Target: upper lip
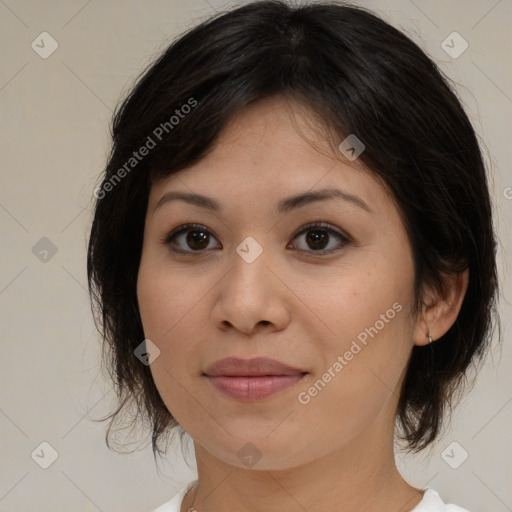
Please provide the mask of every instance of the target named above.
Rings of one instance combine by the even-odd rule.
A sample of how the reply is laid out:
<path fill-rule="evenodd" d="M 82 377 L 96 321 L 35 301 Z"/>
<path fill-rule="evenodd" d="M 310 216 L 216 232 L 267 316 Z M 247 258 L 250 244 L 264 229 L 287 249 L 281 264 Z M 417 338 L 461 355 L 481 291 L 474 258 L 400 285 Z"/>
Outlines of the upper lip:
<path fill-rule="evenodd" d="M 218 361 L 209 366 L 204 373 L 208 376 L 256 376 L 279 375 L 293 375 L 307 373 L 307 372 L 287 365 L 276 360 L 260 357 L 249 359 L 242 359 L 233 357 L 229 357 Z"/>

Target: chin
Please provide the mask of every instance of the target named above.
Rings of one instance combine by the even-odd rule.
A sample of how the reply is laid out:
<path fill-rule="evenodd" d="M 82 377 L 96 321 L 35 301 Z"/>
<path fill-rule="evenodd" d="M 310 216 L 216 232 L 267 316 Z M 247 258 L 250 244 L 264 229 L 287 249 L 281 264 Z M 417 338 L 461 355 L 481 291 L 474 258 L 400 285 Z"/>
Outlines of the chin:
<path fill-rule="evenodd" d="M 314 440 L 301 439 L 300 444 L 293 440 L 294 436 L 283 432 L 284 437 L 274 437 L 275 433 L 269 434 L 272 430 L 268 430 L 263 434 L 259 436 L 253 434 L 247 435 L 242 433 L 238 436 L 231 428 L 232 438 L 227 434 L 222 436 L 216 443 L 212 443 L 213 438 L 210 433 L 205 444 L 198 439 L 199 444 L 212 455 L 227 464 L 241 469 L 258 470 L 287 470 L 308 463 L 309 458 L 305 448 L 317 446 Z M 244 432 L 250 432 L 247 428 Z M 314 454 L 310 454 L 314 460 Z"/>

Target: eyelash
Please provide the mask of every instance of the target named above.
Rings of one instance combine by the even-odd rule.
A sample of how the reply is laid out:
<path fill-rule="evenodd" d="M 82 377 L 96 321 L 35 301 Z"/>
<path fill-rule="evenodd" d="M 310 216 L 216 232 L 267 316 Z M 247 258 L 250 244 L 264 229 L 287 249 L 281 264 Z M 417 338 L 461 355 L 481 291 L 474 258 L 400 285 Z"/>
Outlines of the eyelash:
<path fill-rule="evenodd" d="M 326 255 L 341 251 L 344 246 L 351 243 L 351 239 L 342 233 L 330 227 L 326 224 L 321 222 L 314 222 L 303 227 L 293 235 L 293 240 L 299 236 L 310 231 L 318 230 L 327 232 L 340 238 L 342 247 L 337 249 L 321 250 L 316 251 L 314 250 L 306 251 L 308 250 L 298 249 L 302 252 L 310 252 L 316 255 Z M 201 224 L 189 223 L 176 228 L 163 239 L 162 243 L 169 246 L 173 252 L 183 254 L 189 256 L 196 256 L 201 255 L 211 250 L 183 250 L 172 247 L 172 240 L 182 233 L 186 233 L 190 231 L 200 231 L 212 235 L 211 231 Z"/>

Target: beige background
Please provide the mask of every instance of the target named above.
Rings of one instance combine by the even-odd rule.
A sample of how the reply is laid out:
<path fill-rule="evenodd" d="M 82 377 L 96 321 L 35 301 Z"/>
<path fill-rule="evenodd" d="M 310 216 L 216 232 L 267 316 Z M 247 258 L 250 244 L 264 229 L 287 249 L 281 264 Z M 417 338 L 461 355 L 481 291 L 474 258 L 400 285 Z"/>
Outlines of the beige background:
<path fill-rule="evenodd" d="M 2 65 L 0 69 L 0 110 L 2 122 L 0 217 L 2 243 L 0 277 L 0 303 L 2 334 L 2 354 L 0 375 L 0 511 L 148 511 L 169 498 L 196 474 L 185 464 L 179 450 L 170 449 L 168 459 L 157 472 L 149 447 L 125 456 L 110 451 L 103 442 L 106 424 L 92 421 L 109 411 L 114 392 L 100 374 L 98 337 L 94 329 L 86 289 L 86 242 L 90 221 L 92 192 L 108 152 L 108 128 L 112 111 L 120 95 L 129 88 L 136 76 L 175 36 L 223 6 L 215 0 L 130 1 L 70 1 L 0 0 L 0 29 Z M 512 104 L 511 39 L 512 0 L 450 1 L 359 1 L 409 33 L 459 85 L 457 90 L 484 145 L 493 180 L 493 189 L 500 240 L 500 270 L 502 278 L 503 347 L 489 358 L 475 386 L 455 413 L 451 427 L 434 447 L 423 455 L 399 460 L 405 475 L 415 486 L 436 488 L 446 500 L 460 504 L 474 512 L 503 512 L 512 510 L 512 445 L 511 441 L 512 409 L 509 265 L 506 259 L 511 247 L 512 181 L 511 163 Z M 451 32 L 459 31 L 470 47 L 454 60 L 440 46 Z M 58 49 L 45 60 L 30 45 L 45 30 L 58 42 Z M 42 469 L 33 459 L 48 460 L 50 449 L 38 446 L 45 440 L 59 455 L 49 469 Z M 459 463 L 465 450 L 470 456 L 455 470 L 441 456 L 452 442 L 460 443 L 446 452 Z M 51 250 L 42 262 L 44 248 Z"/>

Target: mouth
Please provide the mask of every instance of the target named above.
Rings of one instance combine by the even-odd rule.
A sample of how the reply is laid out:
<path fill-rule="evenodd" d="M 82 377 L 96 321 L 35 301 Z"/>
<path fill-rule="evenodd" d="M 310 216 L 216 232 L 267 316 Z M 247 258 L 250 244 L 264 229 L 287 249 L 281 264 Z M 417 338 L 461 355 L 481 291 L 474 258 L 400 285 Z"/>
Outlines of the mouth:
<path fill-rule="evenodd" d="M 245 402 L 252 402 L 265 399 L 291 387 L 303 379 L 308 372 L 292 367 L 268 358 L 255 358 L 247 360 L 235 358 L 228 358 L 219 361 L 209 367 L 203 374 L 218 392 L 232 399 Z"/>

